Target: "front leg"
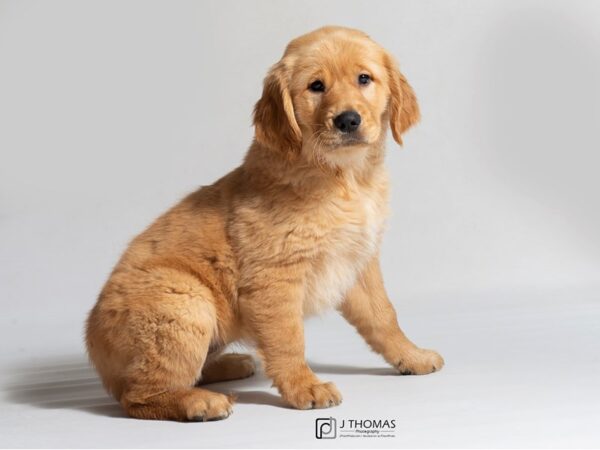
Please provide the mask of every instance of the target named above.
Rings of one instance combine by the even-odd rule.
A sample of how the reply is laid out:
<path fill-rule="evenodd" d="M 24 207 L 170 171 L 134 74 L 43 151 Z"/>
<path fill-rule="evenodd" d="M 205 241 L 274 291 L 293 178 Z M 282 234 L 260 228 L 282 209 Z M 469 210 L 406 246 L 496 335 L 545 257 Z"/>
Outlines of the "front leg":
<path fill-rule="evenodd" d="M 382 355 L 388 363 L 395 367 L 402 375 L 417 374 L 427 374 L 441 369 L 444 364 L 443 358 L 436 352 L 432 350 L 420 349 L 407 338 L 399 327 L 395 311 L 386 294 L 379 265 L 378 256 L 375 256 L 370 262 L 359 277 L 355 285 L 347 295 L 340 308 L 342 314 L 357 330 L 374 351 Z"/>
<path fill-rule="evenodd" d="M 240 306 L 242 314 L 257 345 L 258 351 L 264 362 L 265 371 L 286 402 L 295 408 L 300 409 L 323 408 L 338 405 L 342 398 L 334 384 L 321 382 L 306 363 L 304 353 L 303 306 L 303 292 L 300 279 L 270 280 L 261 288 L 252 287 L 244 294 L 245 289 L 241 290 Z"/>

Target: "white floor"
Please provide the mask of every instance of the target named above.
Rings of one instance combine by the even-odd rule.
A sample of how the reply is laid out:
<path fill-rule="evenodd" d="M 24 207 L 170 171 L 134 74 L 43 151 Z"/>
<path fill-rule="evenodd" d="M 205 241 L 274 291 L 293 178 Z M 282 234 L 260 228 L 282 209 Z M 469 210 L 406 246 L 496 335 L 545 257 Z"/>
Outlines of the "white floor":
<path fill-rule="evenodd" d="M 600 290 L 591 287 L 550 291 L 521 291 L 473 295 L 456 294 L 409 300 L 398 313 L 407 333 L 420 345 L 438 349 L 448 363 L 441 372 L 421 377 L 395 375 L 378 356 L 371 354 L 352 329 L 333 313 L 307 323 L 307 356 L 314 370 L 324 379 L 334 381 L 344 395 L 344 404 L 331 410 L 297 411 L 285 407 L 262 374 L 248 380 L 214 385 L 214 390 L 237 393 L 238 399 L 234 414 L 226 421 L 188 424 L 132 420 L 124 417 L 118 406 L 104 393 L 78 342 L 62 337 L 67 329 L 81 328 L 81 323 L 60 323 L 48 308 L 43 314 L 1 325 L 3 393 L 0 418 L 0 446 L 18 447 L 366 447 L 600 447 Z M 328 441 L 315 439 L 315 418 L 332 417 L 338 421 L 354 419 L 395 419 L 394 438 L 339 437 Z"/>

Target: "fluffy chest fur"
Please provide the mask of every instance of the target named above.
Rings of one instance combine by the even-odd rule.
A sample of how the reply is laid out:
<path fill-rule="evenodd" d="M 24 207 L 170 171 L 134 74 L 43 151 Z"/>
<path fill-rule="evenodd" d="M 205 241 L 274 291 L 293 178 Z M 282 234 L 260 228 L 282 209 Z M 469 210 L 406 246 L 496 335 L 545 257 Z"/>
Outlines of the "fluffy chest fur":
<path fill-rule="evenodd" d="M 235 208 L 235 214 L 230 231 L 234 251 L 237 256 L 239 271 L 238 291 L 242 297 L 247 293 L 271 287 L 277 292 L 281 291 L 281 286 L 294 289 L 294 295 L 302 296 L 302 308 L 304 315 L 312 315 L 338 306 L 367 263 L 377 252 L 387 212 L 387 176 L 382 167 L 372 178 L 371 182 L 349 183 L 342 188 L 330 188 L 315 192 L 308 192 L 301 196 L 274 189 L 239 203 Z M 288 292 L 276 301 L 287 301 Z"/>
<path fill-rule="evenodd" d="M 387 193 L 383 186 L 379 186 L 356 190 L 350 194 L 350 199 L 338 199 L 322 206 L 325 217 L 331 217 L 330 226 L 319 241 L 315 243 L 314 255 L 306 276 L 303 309 L 305 315 L 312 315 L 338 306 L 346 293 L 356 282 L 357 277 L 371 257 L 377 252 L 387 211 Z"/>

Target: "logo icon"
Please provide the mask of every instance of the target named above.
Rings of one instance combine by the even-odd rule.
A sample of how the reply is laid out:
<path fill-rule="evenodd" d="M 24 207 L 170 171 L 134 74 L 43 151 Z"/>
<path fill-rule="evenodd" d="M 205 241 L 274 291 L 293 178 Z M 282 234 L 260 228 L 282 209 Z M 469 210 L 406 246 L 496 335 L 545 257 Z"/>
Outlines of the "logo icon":
<path fill-rule="evenodd" d="M 315 425 L 315 435 L 317 439 L 335 439 L 337 436 L 337 428 L 336 419 L 330 417 L 328 418 L 317 418 Z"/>

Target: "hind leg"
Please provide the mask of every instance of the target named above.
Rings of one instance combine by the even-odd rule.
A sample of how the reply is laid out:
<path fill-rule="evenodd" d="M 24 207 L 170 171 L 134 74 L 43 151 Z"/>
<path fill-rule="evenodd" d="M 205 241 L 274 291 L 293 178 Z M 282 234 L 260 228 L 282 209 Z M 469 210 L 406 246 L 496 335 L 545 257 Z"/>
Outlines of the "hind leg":
<path fill-rule="evenodd" d="M 136 418 L 187 421 L 201 421 L 221 419 L 230 415 L 232 408 L 232 399 L 225 395 L 194 387 L 201 373 L 211 341 L 215 335 L 216 315 L 212 293 L 193 276 L 173 269 L 155 268 L 141 273 L 129 274 L 125 280 L 111 280 L 90 319 L 88 329 L 88 347 L 92 358 L 106 385 L 120 402 L 129 415 Z"/>
<path fill-rule="evenodd" d="M 250 377 L 255 374 L 255 363 L 252 356 L 244 354 L 228 353 L 217 357 L 212 361 L 207 362 L 203 369 L 200 384 L 206 384 L 223 381 L 228 381 Z"/>
<path fill-rule="evenodd" d="M 185 388 L 175 389 L 171 388 L 163 392 L 150 395 L 145 390 L 139 398 L 134 391 L 128 392 L 121 402 L 128 414 L 132 417 L 143 419 L 189 421 L 211 421 L 225 419 L 233 412 L 232 408 L 233 402 L 232 398 L 222 394 L 199 388 Z"/>

